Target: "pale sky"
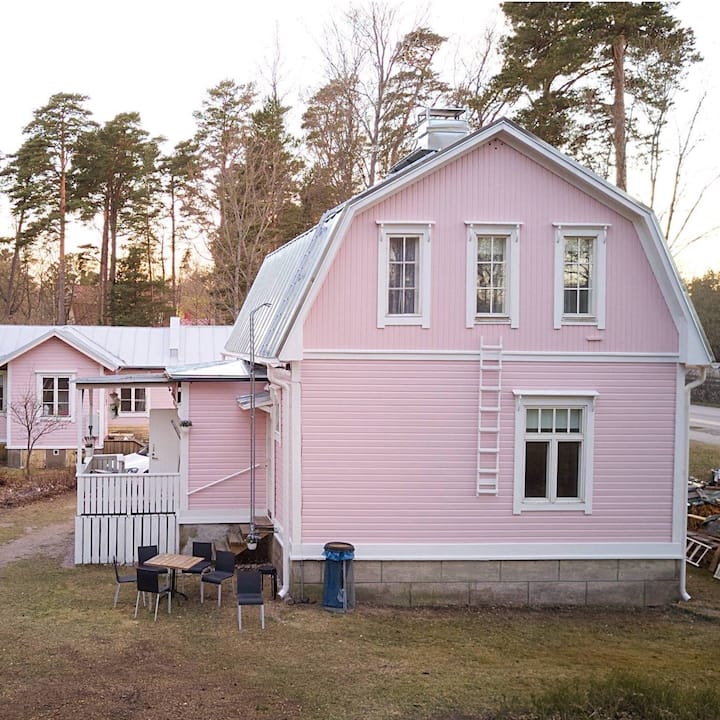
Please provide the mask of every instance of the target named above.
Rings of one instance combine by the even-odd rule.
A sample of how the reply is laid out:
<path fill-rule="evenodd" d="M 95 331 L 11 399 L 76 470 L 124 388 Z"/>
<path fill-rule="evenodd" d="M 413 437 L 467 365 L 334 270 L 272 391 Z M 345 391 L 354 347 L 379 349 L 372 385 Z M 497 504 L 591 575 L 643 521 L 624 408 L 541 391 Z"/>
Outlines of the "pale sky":
<path fill-rule="evenodd" d="M 5 0 L 0 11 L 0 80 L 3 100 L 0 115 L 0 152 L 13 153 L 23 141 L 22 129 L 32 118 L 32 111 L 44 105 L 53 93 L 66 92 L 89 95 L 88 106 L 97 122 L 106 122 L 120 112 L 139 111 L 144 127 L 153 135 L 164 135 L 172 145 L 193 135 L 193 111 L 199 109 L 208 89 L 227 77 L 242 83 L 256 81 L 261 87 L 278 38 L 281 58 L 281 88 L 290 104 L 308 97 L 322 82 L 319 45 L 330 14 L 350 5 L 347 0 L 275 0 L 269 4 L 219 0 L 125 0 L 121 3 L 87 0 Z M 720 55 L 715 28 L 720 6 L 698 0 L 683 0 L 675 14 L 696 33 L 698 47 L 705 58 L 702 68 L 696 68 L 688 84 L 687 103 L 682 103 L 673 126 L 682 129 L 703 89 L 708 95 L 698 136 L 703 138 L 688 175 L 687 202 L 692 202 L 705 184 L 719 172 L 720 145 L 715 119 L 720 116 Z M 431 29 L 450 38 L 445 55 L 446 66 L 450 69 L 454 54 L 469 48 L 479 40 L 488 23 L 500 22 L 498 3 L 485 0 L 408 0 L 401 6 L 409 19 L 425 16 Z M 720 270 L 720 226 L 707 238 L 676 256 L 676 262 L 686 277 L 703 274 L 709 269 Z M 697 233 L 720 225 L 720 181 L 710 188 L 691 230 Z M 5 212 L 0 214 L 0 234 L 10 234 L 12 228 Z M 637 187 L 630 192 L 644 202 L 644 188 Z"/>

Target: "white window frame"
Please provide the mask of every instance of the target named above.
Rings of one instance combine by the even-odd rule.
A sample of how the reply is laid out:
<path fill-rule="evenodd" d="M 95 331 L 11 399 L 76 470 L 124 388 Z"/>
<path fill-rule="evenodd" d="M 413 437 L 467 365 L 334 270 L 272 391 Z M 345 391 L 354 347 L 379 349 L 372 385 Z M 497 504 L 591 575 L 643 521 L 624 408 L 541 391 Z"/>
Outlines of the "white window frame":
<path fill-rule="evenodd" d="M 598 395 L 597 391 L 528 391 L 514 390 L 515 404 L 514 496 L 513 501 L 513 514 L 529 511 L 581 511 L 588 515 L 592 512 L 594 439 L 594 426 L 595 402 Z M 578 499 L 555 498 L 556 487 L 551 487 L 548 498 L 525 498 L 525 472 L 526 440 L 532 439 L 526 431 L 526 412 L 528 408 L 577 408 L 583 410 L 583 424 L 581 435 L 580 471 Z M 554 442 L 555 434 L 548 434 L 548 441 Z M 556 478 L 549 477 L 549 482 L 556 482 Z M 569 433 L 567 439 L 572 439 L 573 435 Z"/>
<path fill-rule="evenodd" d="M 149 413 L 150 406 L 149 408 L 150 393 L 148 388 L 142 387 L 122 387 L 115 390 L 118 394 L 119 403 L 118 410 L 118 416 L 147 416 Z M 137 410 L 136 407 L 137 403 L 136 392 L 138 390 L 143 390 L 145 394 L 144 402 L 145 406 L 145 410 Z M 123 400 L 122 393 L 130 389 L 130 398 L 131 410 L 123 410 L 122 408 Z"/>
<path fill-rule="evenodd" d="M 382 328 L 393 325 L 413 325 L 430 328 L 431 280 L 431 234 L 432 222 L 399 222 L 377 221 L 378 229 L 377 327 Z M 390 314 L 388 305 L 389 243 L 390 235 L 419 236 L 418 251 L 418 277 L 419 285 L 417 297 L 419 307 L 411 314 Z"/>
<path fill-rule="evenodd" d="M 555 223 L 554 284 L 554 328 L 559 329 L 564 325 L 591 325 L 605 330 L 606 320 L 606 253 L 608 225 L 579 224 L 575 223 Z M 593 238 L 592 271 L 590 301 L 590 312 L 586 314 L 565 314 L 564 309 L 564 266 L 566 238 L 579 236 Z"/>
<path fill-rule="evenodd" d="M 0 370 L 0 415 L 5 415 L 7 412 L 7 401 L 8 403 L 7 392 L 8 388 L 7 383 L 7 372 L 4 370 Z"/>
<path fill-rule="evenodd" d="M 520 223 L 492 223 L 472 221 L 466 221 L 467 231 L 466 275 L 466 327 L 471 328 L 476 324 L 501 322 L 510 323 L 511 328 L 519 328 L 519 290 L 520 244 L 519 239 Z M 484 236 L 503 236 L 507 237 L 505 253 L 506 310 L 502 313 L 477 313 L 477 264 L 478 238 Z"/>
<path fill-rule="evenodd" d="M 72 372 L 62 372 L 54 371 L 48 372 L 40 371 L 36 371 L 36 387 L 38 403 L 41 409 L 40 420 L 49 419 L 59 419 L 74 422 L 75 406 L 75 394 L 73 386 L 73 381 L 76 375 Z M 43 395 L 43 379 L 54 378 L 54 393 L 55 397 L 53 410 L 57 410 L 57 379 L 68 379 L 68 415 L 45 414 L 45 405 Z"/>

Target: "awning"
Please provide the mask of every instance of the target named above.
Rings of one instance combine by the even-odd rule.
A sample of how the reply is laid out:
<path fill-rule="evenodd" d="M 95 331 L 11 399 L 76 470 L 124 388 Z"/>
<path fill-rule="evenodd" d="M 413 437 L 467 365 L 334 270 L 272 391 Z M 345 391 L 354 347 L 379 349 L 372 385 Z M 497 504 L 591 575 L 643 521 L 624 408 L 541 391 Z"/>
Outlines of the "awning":
<path fill-rule="evenodd" d="M 122 387 L 131 387 L 174 384 L 174 381 L 169 378 L 163 373 L 145 373 L 141 374 L 124 374 L 106 375 L 94 377 L 78 378 L 72 381 L 78 389 L 84 389 L 107 388 L 112 389 Z"/>

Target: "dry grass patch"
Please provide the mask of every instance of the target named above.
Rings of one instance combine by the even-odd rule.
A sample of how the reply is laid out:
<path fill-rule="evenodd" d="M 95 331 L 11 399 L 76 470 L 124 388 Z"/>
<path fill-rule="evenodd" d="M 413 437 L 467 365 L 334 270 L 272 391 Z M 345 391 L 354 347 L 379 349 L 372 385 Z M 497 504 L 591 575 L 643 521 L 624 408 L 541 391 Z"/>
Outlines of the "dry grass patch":
<path fill-rule="evenodd" d="M 196 579 L 187 579 L 188 602 L 178 602 L 169 616 L 162 605 L 157 624 L 142 607 L 137 620 L 132 618 L 135 597 L 132 587 L 122 587 L 118 609 L 111 608 L 114 585 L 111 567 L 60 568 L 54 560 L 27 560 L 0 569 L 0 603 L 5 621 L 0 625 L 0 704 L 4 720 L 35 718 L 147 718 L 194 717 L 308 720 L 414 718 L 488 718 L 511 712 L 556 686 L 584 688 L 610 682 L 616 673 L 626 672 L 642 683 L 660 679 L 671 689 L 694 687 L 708 672 L 709 650 L 720 642 L 720 624 L 672 610 L 571 610 L 448 609 L 416 610 L 362 607 L 345 616 L 328 613 L 318 606 L 268 602 L 268 630 L 260 631 L 258 613 L 249 608 L 244 614 L 245 629 L 238 633 L 231 593 L 227 592 L 222 609 L 212 599 L 200 606 Z"/>

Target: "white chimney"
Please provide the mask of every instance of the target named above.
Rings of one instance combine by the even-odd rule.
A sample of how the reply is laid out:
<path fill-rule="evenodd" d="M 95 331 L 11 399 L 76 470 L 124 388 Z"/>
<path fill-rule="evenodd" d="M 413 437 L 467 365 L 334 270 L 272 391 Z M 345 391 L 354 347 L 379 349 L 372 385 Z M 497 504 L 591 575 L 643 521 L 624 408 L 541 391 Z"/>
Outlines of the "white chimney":
<path fill-rule="evenodd" d="M 169 346 L 169 354 L 171 360 L 177 360 L 179 356 L 180 342 L 180 318 L 176 316 L 172 316 L 170 319 Z"/>
<path fill-rule="evenodd" d="M 467 118 L 467 112 L 465 108 L 452 107 L 448 108 L 432 108 L 428 107 L 418 114 L 418 126 L 415 137 L 420 148 L 428 150 L 441 150 L 469 134 L 470 130 Z"/>

